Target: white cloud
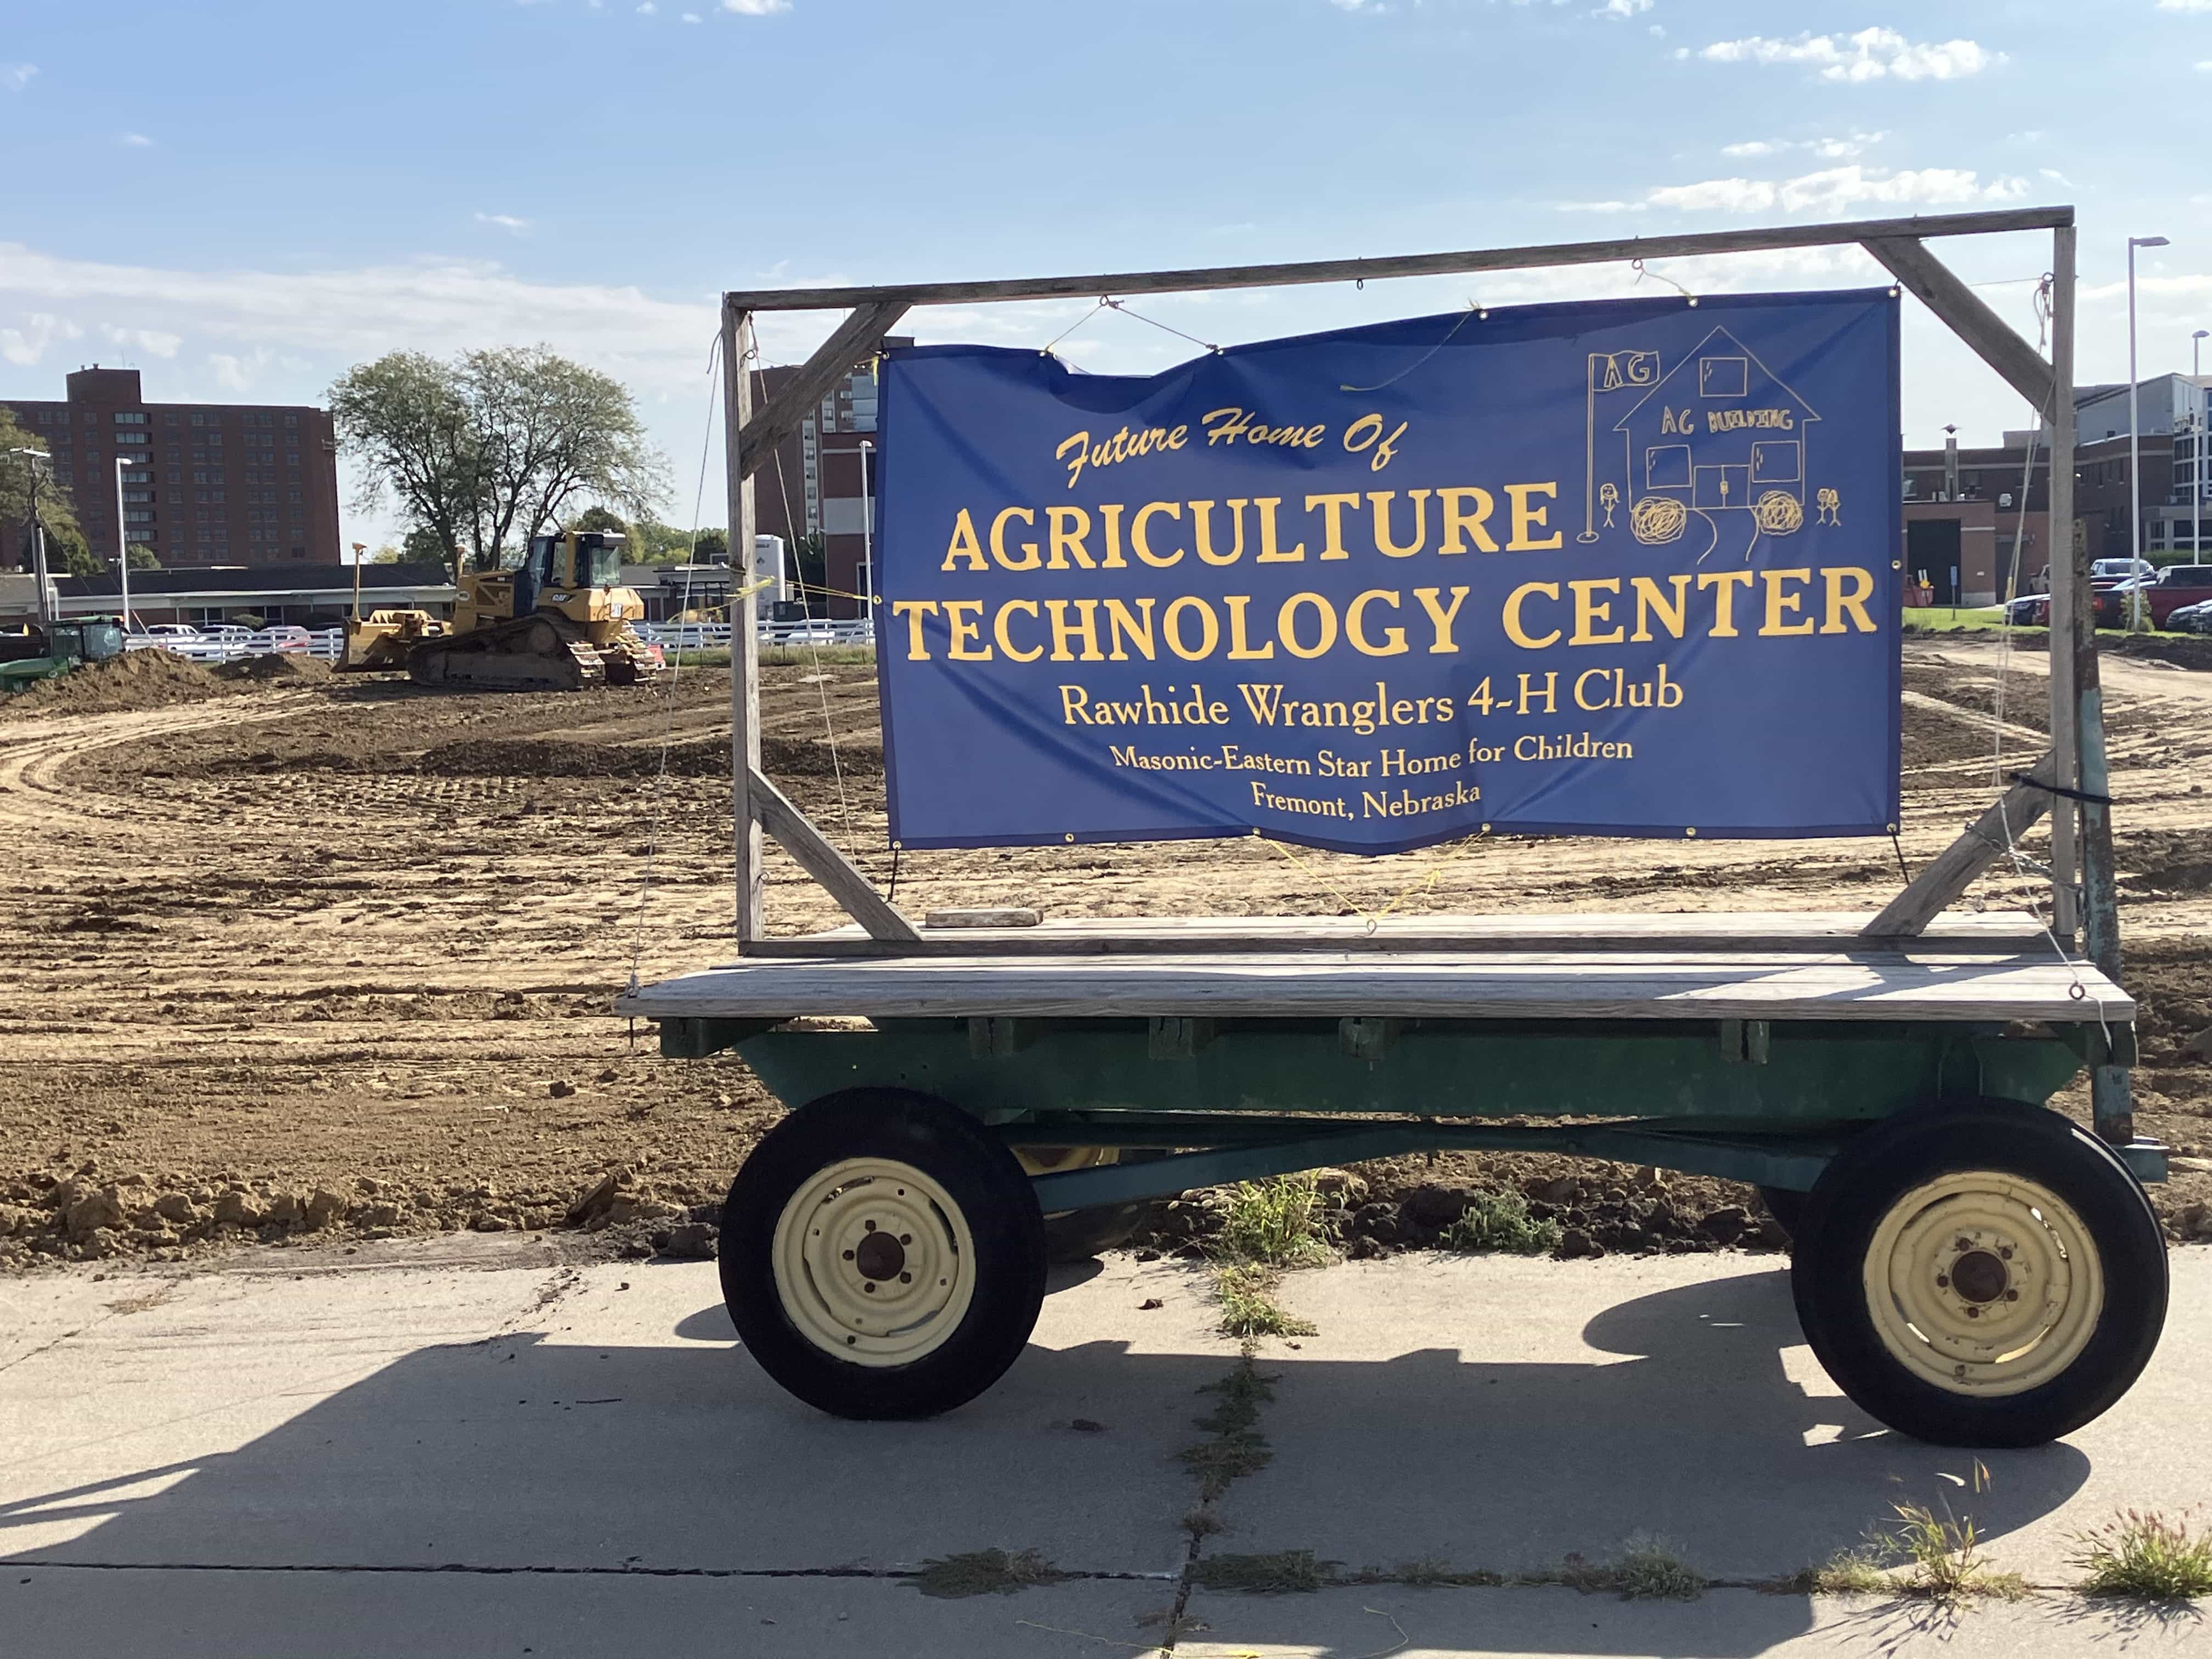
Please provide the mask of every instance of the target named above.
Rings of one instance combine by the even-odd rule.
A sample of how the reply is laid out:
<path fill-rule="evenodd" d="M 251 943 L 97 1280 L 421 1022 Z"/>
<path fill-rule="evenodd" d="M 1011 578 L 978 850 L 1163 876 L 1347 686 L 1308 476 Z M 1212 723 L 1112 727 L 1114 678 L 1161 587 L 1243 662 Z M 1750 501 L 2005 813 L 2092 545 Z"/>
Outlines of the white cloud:
<path fill-rule="evenodd" d="M 2212 13 L 2212 0 L 2158 0 L 2157 9 L 2160 10 L 2184 13 Z"/>
<path fill-rule="evenodd" d="M 530 226 L 528 220 L 509 215 L 487 213 L 479 210 L 473 214 L 474 222 L 497 228 L 515 234 L 526 232 Z"/>
<path fill-rule="evenodd" d="M 182 343 L 182 336 L 164 331 L 122 327 L 104 323 L 99 331 L 110 343 L 135 349 L 164 360 L 175 358 Z"/>
<path fill-rule="evenodd" d="M 1775 153 L 1782 146 L 1770 141 L 1747 141 L 1722 146 L 1721 154 L 1734 158 L 1747 158 L 1761 156 Z"/>
<path fill-rule="evenodd" d="M 703 21 L 699 14 L 687 11 L 681 15 L 680 21 L 686 24 L 699 24 Z"/>
<path fill-rule="evenodd" d="M 1854 160 L 1889 136 L 1885 132 L 1855 132 L 1844 137 L 1826 137 L 1802 140 L 1745 141 L 1722 146 L 1721 154 L 1733 158 L 1752 158 L 1794 150 L 1804 151 L 1823 160 L 1843 161 Z"/>
<path fill-rule="evenodd" d="M 1851 34 L 1801 35 L 1793 40 L 1759 36 L 1712 43 L 1701 49 L 1698 56 L 1712 62 L 1802 64 L 1815 67 L 1821 80 L 1856 82 L 1891 76 L 1908 81 L 1962 79 L 2007 61 L 2005 54 L 1988 50 L 1974 41 L 1961 39 L 1942 42 L 1913 42 L 1894 29 L 1875 26 Z"/>
<path fill-rule="evenodd" d="M 76 325 L 48 313 L 36 312 L 25 316 L 26 329 L 0 328 L 0 358 L 21 367 L 35 366 L 55 339 L 74 339 L 82 337 L 82 330 Z"/>
<path fill-rule="evenodd" d="M 2069 189 L 2073 188 L 2072 181 L 2064 174 L 2057 170 L 2047 167 L 2039 169 L 2040 176 Z"/>
<path fill-rule="evenodd" d="M 27 63 L 0 64 L 0 89 L 14 92 L 22 90 L 39 72 L 37 65 Z"/>
<path fill-rule="evenodd" d="M 147 136 L 135 131 L 130 131 L 121 135 L 119 141 L 124 147 L 142 149 L 154 147 L 155 141 Z"/>
<path fill-rule="evenodd" d="M 1640 14 L 1652 9 L 1655 0 L 1606 0 L 1593 15 L 1621 21 L 1629 20 Z"/>
<path fill-rule="evenodd" d="M 655 0 L 643 0 L 635 9 L 638 15 L 651 15 L 657 14 L 658 9 Z"/>
<path fill-rule="evenodd" d="M 720 0 L 720 10 L 744 16 L 766 16 L 787 12 L 790 9 L 790 0 Z"/>
<path fill-rule="evenodd" d="M 1689 212 L 1743 214 L 1777 211 L 1838 214 L 1868 203 L 1894 206 L 1936 206 L 2018 199 L 2027 193 L 2025 179 L 2002 178 L 1984 182 L 1972 170 L 1935 168 L 1893 171 L 1850 165 L 1814 172 L 1780 180 L 1725 178 L 1653 189 L 1639 199 L 1559 204 L 1560 211 L 1617 213 L 1660 210 Z"/>

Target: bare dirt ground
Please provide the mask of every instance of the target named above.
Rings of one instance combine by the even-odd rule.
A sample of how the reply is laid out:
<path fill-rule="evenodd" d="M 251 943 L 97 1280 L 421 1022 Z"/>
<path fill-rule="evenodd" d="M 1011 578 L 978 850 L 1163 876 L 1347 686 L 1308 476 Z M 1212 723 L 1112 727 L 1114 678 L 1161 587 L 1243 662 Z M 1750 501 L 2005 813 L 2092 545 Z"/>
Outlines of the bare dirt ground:
<path fill-rule="evenodd" d="M 14 852 L 0 1064 L 0 1266 L 107 1255 L 169 1255 L 246 1241 L 608 1224 L 629 1249 L 703 1249 L 720 1194 L 748 1146 L 780 1111 L 735 1058 L 669 1063 L 606 1010 L 633 970 L 648 980 L 720 957 L 728 917 L 727 674 L 688 668 L 675 684 L 571 696 L 444 696 L 296 668 L 239 682 L 137 667 L 91 672 L 0 710 L 0 837 Z M 1897 854 L 1881 843 L 1492 839 L 1370 861 L 1250 842 L 891 854 L 886 848 L 872 667 L 803 662 L 764 670 L 767 769 L 905 907 L 1018 902 L 1058 915 L 1462 911 L 1873 908 L 1898 884 Z M 2144 1005 L 2141 1124 L 2191 1159 L 2212 1155 L 2212 1061 L 2185 1046 L 2212 1017 L 2212 671 L 2130 657 L 2106 663 L 2130 988 Z M 1382 1197 L 1421 1185 L 1510 1182 L 1532 1189 L 1593 1248 L 1681 1249 L 1760 1241 L 1758 1212 L 1743 1188 L 1683 1178 L 1638 1189 L 1626 1171 L 1530 1158 L 1448 1158 L 1369 1171 Z M 1997 656 L 1990 642 L 1954 635 L 1906 643 L 1904 859 L 1917 868 L 1990 799 Z M 2032 760 L 2046 727 L 2039 660 L 2023 653 L 2004 680 L 2005 763 Z M 842 920 L 810 882 L 772 849 L 768 909 L 775 930 L 799 932 Z M 2212 1236 L 2212 1176 L 2186 1169 L 2157 1200 L 2177 1237 Z M 2017 908 L 2042 890 L 2033 876 L 1993 872 L 1969 902 Z M 1419 1201 L 1371 1234 L 1419 1241 Z"/>

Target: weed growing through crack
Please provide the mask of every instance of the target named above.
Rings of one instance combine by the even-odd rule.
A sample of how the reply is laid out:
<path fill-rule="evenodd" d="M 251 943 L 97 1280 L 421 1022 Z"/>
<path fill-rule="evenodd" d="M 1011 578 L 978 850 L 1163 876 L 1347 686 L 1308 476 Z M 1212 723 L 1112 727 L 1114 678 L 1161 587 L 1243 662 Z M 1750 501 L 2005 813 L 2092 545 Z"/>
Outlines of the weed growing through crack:
<path fill-rule="evenodd" d="M 1663 1540 L 1638 1532 L 1626 1540 L 1619 1561 L 1596 1564 L 1571 1553 L 1560 1568 L 1520 1575 L 1515 1582 L 1529 1585 L 1559 1584 L 1587 1594 L 1609 1592 L 1627 1599 L 1694 1600 L 1703 1595 L 1709 1581 Z"/>
<path fill-rule="evenodd" d="M 1239 1182 L 1230 1193 L 1222 1225 L 1212 1245 L 1216 1255 L 1228 1261 L 1277 1268 L 1323 1266 L 1335 1258 L 1334 1231 L 1318 1191 L 1316 1176 L 1309 1173 L 1255 1182 Z"/>
<path fill-rule="evenodd" d="M 2185 1520 L 2169 1521 L 2161 1514 L 2129 1510 L 2103 1526 L 2075 1535 L 2072 1563 L 2086 1573 L 2080 1589 L 2086 1595 L 2170 1601 L 2212 1595 L 2212 1536 L 2191 1536 Z"/>
<path fill-rule="evenodd" d="M 1310 1592 L 1339 1582 L 1334 1561 L 1317 1560 L 1311 1550 L 1295 1550 L 1269 1553 L 1217 1555 L 1201 1559 L 1191 1566 L 1191 1583 L 1201 1588 L 1218 1590 L 1239 1590 L 1255 1593 Z"/>
<path fill-rule="evenodd" d="M 1247 1264 L 1224 1266 L 1216 1275 L 1215 1294 L 1221 1311 L 1218 1328 L 1225 1334 L 1249 1341 L 1264 1336 L 1305 1336 L 1317 1334 L 1317 1326 L 1287 1313 L 1272 1297 L 1279 1283 L 1279 1274 L 1272 1268 Z"/>
<path fill-rule="evenodd" d="M 1395 1583 L 1418 1588 L 1446 1587 L 1496 1587 L 1509 1583 L 1504 1575 L 1483 1570 L 1456 1570 L 1441 1558 L 1425 1558 L 1400 1564 L 1393 1571 L 1368 1568 L 1355 1577 L 1362 1583 Z"/>
<path fill-rule="evenodd" d="M 1532 1255 L 1549 1254 L 1559 1245 L 1564 1234 L 1557 1220 L 1533 1217 L 1527 1199 L 1516 1191 L 1476 1194 L 1460 1218 L 1447 1226 L 1438 1239 L 1443 1249 L 1462 1252 L 1495 1252 Z"/>
<path fill-rule="evenodd" d="M 1200 1484 L 1201 1508 L 1218 1498 L 1233 1480 L 1263 1468 L 1272 1458 L 1272 1450 L 1258 1428 L 1261 1408 L 1273 1399 L 1272 1380 L 1260 1374 L 1249 1354 L 1221 1381 L 1204 1386 L 1200 1392 L 1220 1395 L 1218 1404 L 1194 1424 L 1212 1437 L 1186 1449 L 1177 1455 L 1195 1474 Z"/>
<path fill-rule="evenodd" d="M 1823 1565 L 1804 1569 L 1786 1577 L 1767 1582 L 1759 1587 L 1775 1594 L 1814 1595 L 1874 1595 L 1893 1591 L 1898 1586 L 1883 1565 L 1895 1552 L 1892 1546 L 1871 1542 L 1855 1549 L 1838 1552 Z"/>
<path fill-rule="evenodd" d="M 1961 1519 L 1947 1513 L 1939 1516 L 1926 1504 L 1902 1502 L 1893 1505 L 1894 1520 L 1887 1533 L 1906 1564 L 1904 1588 L 1943 1601 L 1982 1596 L 2015 1600 L 2026 1594 L 2026 1585 L 2017 1574 L 1994 1571 L 1980 1556 L 1978 1530 L 1971 1516 Z"/>
<path fill-rule="evenodd" d="M 1032 1586 L 1056 1583 L 1066 1577 L 1033 1548 L 1013 1553 L 994 1548 L 928 1559 L 911 1581 L 923 1595 L 946 1600 L 990 1594 L 1011 1594 Z"/>

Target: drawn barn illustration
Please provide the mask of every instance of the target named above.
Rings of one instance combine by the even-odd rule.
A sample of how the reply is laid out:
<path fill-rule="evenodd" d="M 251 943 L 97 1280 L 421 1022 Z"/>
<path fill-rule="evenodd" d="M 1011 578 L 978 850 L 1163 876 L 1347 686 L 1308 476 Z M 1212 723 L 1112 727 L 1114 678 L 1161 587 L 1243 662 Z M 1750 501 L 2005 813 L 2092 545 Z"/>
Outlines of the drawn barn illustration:
<path fill-rule="evenodd" d="M 1631 531 L 1639 541 L 1655 544 L 1679 539 L 1693 513 L 1748 512 L 1762 533 L 1786 536 L 1804 523 L 1808 437 L 1820 415 L 1724 328 L 1717 326 L 1674 366 L 1613 427 L 1625 440 Z"/>

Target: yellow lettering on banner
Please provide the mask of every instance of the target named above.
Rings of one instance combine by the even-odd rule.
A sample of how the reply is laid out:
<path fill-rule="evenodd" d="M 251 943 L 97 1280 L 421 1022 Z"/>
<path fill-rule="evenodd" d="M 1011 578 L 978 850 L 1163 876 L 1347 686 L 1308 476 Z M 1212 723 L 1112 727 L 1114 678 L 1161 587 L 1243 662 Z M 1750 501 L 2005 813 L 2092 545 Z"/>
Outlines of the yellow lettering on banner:
<path fill-rule="evenodd" d="M 1032 527 L 1036 520 L 1034 511 L 1030 507 L 1016 506 L 1002 509 L 994 520 L 989 538 L 992 557 L 1003 568 L 1011 571 L 1033 570 L 1041 568 L 1042 561 L 1038 544 L 1033 541 L 1020 544 L 1021 551 L 1026 556 L 1018 561 L 1010 558 L 1006 550 L 1006 527 L 1010 520 L 1018 518 Z"/>
<path fill-rule="evenodd" d="M 1859 567 L 1832 567 L 1823 569 L 1826 588 L 1826 618 L 1820 630 L 1822 634 L 1878 631 L 1865 607 L 1865 602 L 1874 593 L 1874 579 L 1870 571 Z M 1846 611 L 1853 618 L 1851 626 L 1846 627 L 1842 618 Z M 1847 578 L 1850 584 L 1850 592 L 1843 591 Z"/>
<path fill-rule="evenodd" d="M 929 660 L 923 638 L 923 620 L 926 616 L 935 614 L 938 609 L 937 602 L 923 600 L 901 600 L 893 602 L 891 608 L 895 617 L 902 617 L 908 623 L 908 629 L 907 661 Z"/>
<path fill-rule="evenodd" d="M 1808 567 L 1791 569 L 1770 570 L 1761 573 L 1766 588 L 1765 621 L 1759 631 L 1761 636 L 1810 635 L 1814 631 L 1815 623 L 1808 617 L 1794 624 L 1785 623 L 1784 617 L 1797 615 L 1802 604 L 1802 594 L 1784 590 L 1784 581 L 1794 581 L 1801 586 L 1811 583 L 1812 571 Z"/>
<path fill-rule="evenodd" d="M 1469 550 L 1462 535 L 1471 536 L 1476 550 L 1492 554 L 1501 550 L 1486 527 L 1486 521 L 1493 510 L 1494 501 L 1488 491 L 1478 487 L 1449 487 L 1436 491 L 1443 508 L 1443 542 L 1438 550 L 1440 555 L 1462 554 Z M 1471 513 L 1462 505 L 1462 498 L 1470 498 L 1474 504 Z"/>
<path fill-rule="evenodd" d="M 1385 436 L 1382 431 L 1384 422 L 1379 413 L 1370 413 L 1357 419 L 1347 427 L 1342 441 L 1344 449 L 1350 453 L 1364 453 L 1371 447 L 1370 471 L 1380 471 L 1395 456 L 1395 442 L 1407 431 L 1407 422 L 1402 421 Z"/>
<path fill-rule="evenodd" d="M 1043 655 L 1043 647 L 1032 647 L 1025 652 L 1017 647 L 1008 635 L 1008 622 L 1016 611 L 1025 611 L 1031 619 L 1040 617 L 1040 607 L 1035 600 L 1016 599 L 1004 602 L 1000 606 L 994 622 L 994 635 L 998 648 L 1011 660 L 1020 663 L 1033 662 Z"/>
<path fill-rule="evenodd" d="M 1405 654 L 1409 649 L 1403 628 L 1393 625 L 1384 629 L 1384 644 L 1378 647 L 1367 639 L 1362 624 L 1364 609 L 1371 601 L 1381 601 L 1394 610 L 1401 609 L 1400 595 L 1395 592 L 1377 589 L 1363 592 L 1355 598 L 1348 608 L 1345 618 L 1345 634 L 1355 649 L 1364 654 L 1377 657 Z"/>
<path fill-rule="evenodd" d="M 950 571 L 955 568 L 956 561 L 965 560 L 967 568 L 979 572 L 988 570 L 970 511 L 963 507 L 958 511 L 945 559 L 940 567 L 941 571 Z"/>
<path fill-rule="evenodd" d="M 1503 610 L 1503 625 L 1509 638 L 1522 648 L 1540 649 L 1553 644 L 1562 637 L 1561 631 L 1556 629 L 1540 638 L 1530 636 L 1522 621 L 1522 605 L 1531 594 L 1540 594 L 1554 601 L 1559 598 L 1559 588 L 1557 583 L 1531 582 L 1516 586 L 1508 596 Z"/>
<path fill-rule="evenodd" d="M 1226 502 L 1234 518 L 1235 544 L 1226 555 L 1213 550 L 1210 515 L 1216 503 L 1211 501 L 1192 501 L 1190 504 L 1194 535 L 1194 550 L 1201 561 L 1211 565 L 1224 566 L 1235 563 L 1243 555 L 1244 545 L 1244 510 L 1249 503 L 1247 500 L 1232 498 Z"/>
<path fill-rule="evenodd" d="M 1103 521 L 1106 553 L 1102 568 L 1107 569 L 1120 569 L 1128 568 L 1121 552 L 1121 520 L 1125 508 L 1124 503 L 1101 504 L 1098 509 Z"/>
<path fill-rule="evenodd" d="M 1218 626 L 1211 605 L 1200 598 L 1186 595 L 1171 601 L 1163 616 L 1163 629 L 1170 649 L 1184 660 L 1203 660 L 1212 653 L 1218 639 Z M 1201 645 L 1193 649 L 1184 642 L 1180 618 L 1195 613 L 1202 622 Z"/>
<path fill-rule="evenodd" d="M 1121 599 L 1109 598 L 1104 601 L 1109 635 L 1109 660 L 1124 661 L 1130 659 L 1122 645 L 1125 637 L 1147 661 L 1155 660 L 1152 610 L 1158 601 L 1150 596 L 1136 599 L 1137 613 L 1133 614 Z"/>
<path fill-rule="evenodd" d="M 1090 529 L 1090 516 L 1083 507 L 1073 506 L 1050 506 L 1046 508 L 1049 535 L 1049 555 L 1048 568 L 1054 569 L 1068 569 L 1067 556 L 1072 556 L 1076 563 L 1086 570 L 1096 568 L 1084 544 Z"/>
<path fill-rule="evenodd" d="M 1593 595 L 1601 592 L 1618 594 L 1621 586 L 1618 578 L 1574 580 L 1567 584 L 1574 598 L 1574 631 L 1568 642 L 1571 646 L 1620 643 L 1625 640 L 1625 628 L 1616 625 L 1601 634 L 1592 631 L 1596 625 L 1611 622 L 1609 603 L 1594 599 Z"/>
<path fill-rule="evenodd" d="M 1148 545 L 1146 524 L 1153 515 L 1162 514 L 1179 520 L 1182 515 L 1182 502 L 1153 501 L 1146 504 L 1139 509 L 1133 520 L 1130 531 L 1131 549 L 1141 561 L 1152 567 L 1164 568 L 1171 567 L 1183 556 L 1183 550 L 1179 549 L 1165 556 L 1154 555 Z"/>
<path fill-rule="evenodd" d="M 1276 512 L 1282 499 L 1279 497 L 1254 498 L 1260 514 L 1260 548 L 1255 562 L 1302 562 L 1305 555 L 1305 547 L 1303 542 L 1287 550 L 1279 548 Z"/>
<path fill-rule="evenodd" d="M 1733 600 L 1736 588 L 1750 589 L 1753 580 L 1753 574 L 1746 571 L 1705 573 L 1696 579 L 1700 592 L 1711 587 L 1715 590 L 1715 622 L 1711 632 L 1712 637 L 1736 637 L 1739 633 L 1733 622 Z"/>
<path fill-rule="evenodd" d="M 1529 505 L 1528 496 L 1540 494 L 1555 499 L 1558 494 L 1556 483 L 1507 483 L 1504 488 L 1511 502 L 1510 513 L 1513 534 L 1504 550 L 1541 550 L 1559 549 L 1563 545 L 1562 533 L 1555 531 L 1545 540 L 1532 539 L 1529 532 L 1546 526 L 1547 507 Z"/>
<path fill-rule="evenodd" d="M 1675 640 L 1684 637 L 1690 576 L 1677 574 L 1667 579 L 1674 592 L 1674 604 L 1670 609 L 1656 584 L 1650 577 L 1632 576 L 1630 584 L 1638 601 L 1636 630 L 1631 637 L 1634 642 L 1647 642 L 1655 638 L 1649 628 L 1649 619 L 1654 616 Z"/>
<path fill-rule="evenodd" d="M 1431 492 L 1426 489 L 1408 489 L 1407 496 L 1414 509 L 1413 538 L 1410 545 L 1401 545 L 1393 541 L 1389 520 L 1389 504 L 1395 495 L 1395 491 L 1369 492 L 1368 498 L 1373 507 L 1375 542 L 1378 551 L 1387 557 L 1401 558 L 1413 556 L 1423 550 L 1427 535 L 1426 501 Z"/>
<path fill-rule="evenodd" d="M 1322 561 L 1348 559 L 1350 556 L 1342 541 L 1342 513 L 1346 507 L 1357 508 L 1362 499 L 1357 492 L 1308 495 L 1305 500 L 1305 510 L 1310 513 L 1319 507 L 1325 514 L 1325 546 L 1318 556 Z"/>
<path fill-rule="evenodd" d="M 1077 433 L 1064 441 L 1054 452 L 1055 459 L 1066 460 L 1072 450 L 1075 459 L 1068 462 L 1069 471 L 1068 486 L 1073 489 L 1089 458 L 1090 432 L 1085 430 Z"/>
<path fill-rule="evenodd" d="M 1098 603 L 1096 599 L 1065 600 L 1054 599 L 1045 602 L 1050 614 L 1053 639 L 1051 661 L 1105 660 L 1097 646 L 1095 613 Z M 1083 647 L 1079 657 L 1066 648 L 1070 641 L 1079 636 Z M 1071 608 L 1079 613 L 1079 621 L 1071 626 L 1066 614 Z"/>
<path fill-rule="evenodd" d="M 1470 590 L 1467 586 L 1455 586 L 1450 588 L 1451 601 L 1449 608 L 1440 606 L 1437 601 L 1440 590 L 1435 587 L 1420 587 L 1413 590 L 1434 626 L 1435 641 L 1429 649 L 1431 654 L 1449 654 L 1455 653 L 1456 647 L 1451 636 L 1454 622 Z"/>
<path fill-rule="evenodd" d="M 1284 601 L 1279 610 L 1278 635 L 1285 647 L 1295 657 L 1310 660 L 1324 655 L 1335 642 L 1338 631 L 1337 616 L 1328 600 L 1321 594 L 1309 592 L 1293 594 Z M 1296 634 L 1296 613 L 1299 605 L 1311 604 L 1320 618 L 1321 630 L 1319 641 L 1311 649 L 1301 647 Z"/>
<path fill-rule="evenodd" d="M 949 657 L 953 660 L 985 661 L 992 659 L 993 652 L 988 645 L 979 651 L 969 649 L 969 641 L 981 642 L 981 620 L 986 601 L 978 600 L 949 600 L 943 603 L 950 635 Z M 963 614 L 973 612 L 973 619 Z"/>
<path fill-rule="evenodd" d="M 1261 660 L 1272 659 L 1275 652 L 1275 641 L 1268 641 L 1261 649 L 1255 650 L 1249 647 L 1247 628 L 1247 611 L 1251 600 L 1250 595 L 1228 595 L 1224 601 L 1229 610 L 1231 648 L 1228 653 L 1230 659 Z"/>

